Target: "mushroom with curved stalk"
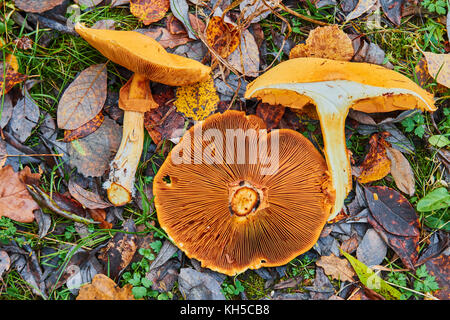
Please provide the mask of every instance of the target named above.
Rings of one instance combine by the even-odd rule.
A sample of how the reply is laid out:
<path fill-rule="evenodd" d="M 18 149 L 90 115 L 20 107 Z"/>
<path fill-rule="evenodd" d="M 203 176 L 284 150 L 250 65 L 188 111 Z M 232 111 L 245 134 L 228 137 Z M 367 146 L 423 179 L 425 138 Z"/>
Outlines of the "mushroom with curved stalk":
<path fill-rule="evenodd" d="M 245 99 L 257 98 L 267 103 L 275 105 L 279 104 L 289 107 L 299 109 L 311 104 L 315 105 L 321 126 L 324 143 L 324 151 L 327 163 L 332 179 L 336 195 L 335 206 L 328 220 L 333 219 L 341 210 L 348 192 L 352 189 L 351 168 L 346 146 L 345 133 L 345 120 L 350 108 L 367 113 L 389 112 L 394 110 L 417 109 L 432 111 L 436 110 L 434 104 L 433 95 L 421 88 L 407 77 L 399 73 L 374 64 L 339 61 L 316 58 L 296 58 L 281 63 L 257 78 L 246 87 Z"/>
<path fill-rule="evenodd" d="M 172 86 L 182 86 L 206 80 L 210 73 L 211 69 L 197 61 L 166 52 L 164 48 L 154 39 L 134 31 L 124 31 L 91 29 L 77 23 L 74 27 L 78 34 L 110 60 L 134 72 L 133 77 L 120 89 L 119 107 L 124 110 L 123 133 L 121 143 L 114 159 L 111 164 L 109 180 L 105 184 L 109 200 L 116 206 L 124 205 L 131 200 L 133 192 L 135 175 L 142 151 L 144 136 L 144 113 L 149 110 L 158 106 L 152 98 L 149 82 L 153 81 Z"/>
<path fill-rule="evenodd" d="M 316 243 L 330 213 L 334 200 L 334 195 L 330 190 L 330 181 L 325 160 L 309 140 L 296 131 L 288 129 L 273 130 L 268 134 L 261 119 L 253 115 L 248 116 L 238 111 L 227 111 L 222 114 L 215 114 L 196 124 L 183 135 L 181 141 L 174 147 L 154 178 L 153 190 L 159 223 L 178 247 L 189 257 L 199 260 L 203 266 L 232 276 L 249 268 L 254 269 L 266 266 L 279 266 L 287 263 L 300 254 L 307 251 Z M 256 159 L 251 155 L 256 145 L 258 150 Z"/>

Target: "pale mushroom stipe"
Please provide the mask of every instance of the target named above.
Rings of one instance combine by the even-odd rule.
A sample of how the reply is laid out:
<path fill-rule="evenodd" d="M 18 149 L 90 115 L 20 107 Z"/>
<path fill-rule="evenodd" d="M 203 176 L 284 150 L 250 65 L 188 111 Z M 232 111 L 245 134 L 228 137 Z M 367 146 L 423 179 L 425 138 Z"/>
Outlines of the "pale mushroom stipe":
<path fill-rule="evenodd" d="M 122 140 L 115 157 L 111 163 L 109 180 L 104 185 L 107 190 L 108 198 L 113 205 L 121 206 L 131 201 L 133 195 L 135 175 L 142 151 L 144 138 L 144 113 L 158 106 L 152 98 L 150 87 L 150 80 L 172 86 L 183 86 L 206 80 L 210 73 L 211 69 L 197 61 L 166 52 L 162 46 L 154 39 L 134 31 L 124 31 L 92 29 L 77 23 L 74 28 L 80 36 L 110 60 L 134 72 L 133 77 L 120 89 L 119 107 L 124 110 L 123 131 Z"/>
<path fill-rule="evenodd" d="M 351 167 L 345 141 L 345 120 L 350 108 L 367 113 L 375 113 L 418 108 L 425 111 L 436 111 L 433 96 L 402 74 L 374 64 L 340 61 L 317 58 L 297 58 L 282 62 L 257 78 L 246 87 L 245 99 L 256 98 L 273 105 L 280 104 L 289 108 L 300 109 L 311 104 L 315 106 L 321 125 L 324 144 L 324 152 L 336 197 L 335 203 L 329 219 L 333 219 L 343 208 L 344 201 L 352 187 Z"/>

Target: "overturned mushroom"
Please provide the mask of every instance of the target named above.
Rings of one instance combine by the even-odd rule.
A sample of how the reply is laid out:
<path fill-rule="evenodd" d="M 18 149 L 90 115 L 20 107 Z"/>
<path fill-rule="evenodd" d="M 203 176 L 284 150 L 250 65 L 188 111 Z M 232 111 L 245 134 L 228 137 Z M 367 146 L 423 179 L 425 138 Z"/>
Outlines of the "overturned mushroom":
<path fill-rule="evenodd" d="M 321 125 L 324 143 L 324 151 L 336 194 L 335 204 L 329 219 L 333 219 L 341 211 L 345 199 L 348 193 L 352 188 L 351 169 L 347 151 L 344 130 L 346 117 L 350 108 L 367 113 L 374 113 L 416 108 L 423 110 L 432 111 L 436 110 L 432 95 L 401 74 L 383 67 L 371 64 L 340 61 L 316 58 L 296 58 L 281 63 L 256 79 L 247 86 L 246 99 L 257 98 L 267 103 L 275 105 L 280 104 L 292 108 L 301 109 L 306 106 L 315 105 Z"/>
<path fill-rule="evenodd" d="M 314 245 L 330 213 L 334 200 L 334 194 L 329 191 L 330 178 L 327 172 L 326 162 L 310 141 L 296 131 L 287 129 L 273 130 L 268 134 L 261 119 L 252 115 L 248 116 L 238 111 L 228 111 L 223 114 L 215 114 L 193 126 L 173 149 L 156 175 L 153 184 L 158 220 L 161 226 L 178 247 L 189 257 L 201 261 L 202 266 L 230 275 L 265 266 L 276 266 L 285 264 Z"/>
<path fill-rule="evenodd" d="M 133 77 L 120 89 L 119 107 L 124 110 L 123 132 L 121 144 L 111 165 L 109 179 L 105 185 L 109 200 L 116 206 L 121 206 L 131 201 L 134 185 L 135 172 L 142 152 L 144 133 L 144 112 L 159 106 L 153 101 L 149 85 L 150 80 L 168 85 L 177 86 L 186 85 L 205 80 L 209 76 L 210 68 L 194 60 L 168 53 L 164 49 L 159 43 L 150 37 L 133 31 L 123 31 L 91 29 L 77 23 L 75 29 L 83 38 L 110 60 L 125 67 L 134 72 Z"/>

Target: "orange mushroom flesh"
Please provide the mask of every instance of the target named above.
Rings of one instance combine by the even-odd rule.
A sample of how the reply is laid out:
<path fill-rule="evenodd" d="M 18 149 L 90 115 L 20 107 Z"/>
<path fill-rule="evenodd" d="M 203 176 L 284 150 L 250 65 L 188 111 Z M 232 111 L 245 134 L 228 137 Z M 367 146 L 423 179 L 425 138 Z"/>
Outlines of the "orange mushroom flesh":
<path fill-rule="evenodd" d="M 188 257 L 198 259 L 203 266 L 228 275 L 232 275 L 265 266 L 276 266 L 285 264 L 314 245 L 329 215 L 335 196 L 329 190 L 329 177 L 325 161 L 318 150 L 300 133 L 285 128 L 267 133 L 260 118 L 237 111 L 228 111 L 223 114 L 215 114 L 190 128 L 170 153 L 156 175 L 153 184 L 158 221 L 171 239 Z M 251 148 L 261 143 L 267 146 L 267 151 L 255 161 L 250 159 Z M 248 135 L 246 139 L 231 138 L 227 133 L 240 131 L 246 133 L 255 130 L 257 135 Z M 279 159 L 275 168 L 268 159 Z M 242 154 L 247 155 L 244 162 L 236 159 Z M 228 156 L 230 149 L 235 150 L 236 155 Z M 215 129 L 214 140 L 208 133 Z M 182 163 L 173 159 L 184 158 Z M 270 166 L 273 170 L 265 171 Z"/>
<path fill-rule="evenodd" d="M 173 86 L 183 86 L 208 79 L 211 68 L 194 60 L 168 53 L 164 49 L 157 41 L 152 38 L 133 31 L 123 31 L 91 29 L 77 23 L 75 29 L 78 34 L 110 60 L 134 72 L 133 77 L 120 89 L 119 105 L 124 111 L 123 132 L 121 144 L 114 159 L 111 163 L 109 180 L 105 184 L 110 202 L 116 206 L 121 206 L 131 201 L 134 190 L 134 182 L 136 170 L 141 156 L 144 137 L 144 112 L 159 106 L 153 101 L 150 89 L 150 80 Z"/>
<path fill-rule="evenodd" d="M 260 76 L 247 86 L 246 99 L 257 98 L 267 103 L 275 105 L 279 104 L 296 109 L 301 109 L 306 106 L 314 105 L 321 124 L 324 146 L 324 152 L 336 197 L 334 207 L 328 220 L 332 220 L 341 210 L 346 196 L 352 188 L 351 168 L 345 140 L 345 121 L 350 108 L 367 113 L 376 113 L 417 108 L 421 110 L 432 111 L 436 110 L 432 95 L 401 74 L 377 65 L 315 58 L 298 58 L 283 62 Z"/>

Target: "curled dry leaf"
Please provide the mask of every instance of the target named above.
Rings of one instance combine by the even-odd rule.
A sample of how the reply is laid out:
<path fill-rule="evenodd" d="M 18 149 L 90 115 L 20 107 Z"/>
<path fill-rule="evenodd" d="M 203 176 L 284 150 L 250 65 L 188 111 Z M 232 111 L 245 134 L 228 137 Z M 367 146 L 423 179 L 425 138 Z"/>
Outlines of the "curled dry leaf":
<path fill-rule="evenodd" d="M 329 26 L 318 27 L 311 31 L 307 39 L 305 44 L 300 44 L 296 46 L 290 51 L 289 58 L 291 59 L 301 57 L 310 57 L 325 58 L 335 60 L 351 61 L 354 51 L 351 39 L 336 25 Z"/>
<path fill-rule="evenodd" d="M 195 36 L 193 28 L 190 23 L 189 10 L 189 6 L 186 1 L 187 0 L 170 0 L 170 6 L 172 14 L 185 26 L 187 34 L 190 39 L 197 39 L 196 34 Z"/>
<path fill-rule="evenodd" d="M 386 147 L 389 147 L 389 143 L 384 139 L 385 134 L 377 134 L 372 135 L 369 141 L 370 148 L 368 153 L 360 166 L 361 172 L 357 180 L 361 183 L 366 183 L 379 180 L 385 177 L 390 171 L 391 166 L 391 162 L 387 156 Z"/>
<path fill-rule="evenodd" d="M 230 23 L 225 22 L 220 16 L 213 16 L 210 20 L 207 26 L 206 31 L 206 40 L 209 46 L 213 48 L 215 52 L 223 58 L 227 57 L 238 47 L 240 42 L 240 38 L 239 31 Z"/>
<path fill-rule="evenodd" d="M 144 31 L 143 34 L 153 38 L 159 42 L 164 48 L 174 48 L 181 45 L 185 44 L 191 40 L 187 35 L 187 33 L 172 34 L 166 29 L 162 27 L 158 27 L 156 28 Z"/>
<path fill-rule="evenodd" d="M 26 183 L 30 183 L 30 178 L 34 182 L 38 181 L 40 177 L 40 174 L 35 174 L 31 173 L 30 168 L 26 166 L 21 172 L 14 172 L 13 168 L 9 165 L 0 169 L 0 217 L 3 216 L 7 217 L 15 221 L 27 223 L 34 221 L 34 215 L 33 211 L 40 208 L 30 195 L 26 188 Z"/>
<path fill-rule="evenodd" d="M 400 25 L 402 13 L 402 9 L 403 5 L 405 2 L 405 0 L 380 0 L 381 5 L 383 9 L 383 11 L 391 22 L 393 22 L 396 26 Z"/>
<path fill-rule="evenodd" d="M 63 141 L 66 142 L 70 142 L 74 140 L 83 138 L 94 132 L 100 127 L 103 122 L 105 117 L 104 116 L 103 112 L 99 112 L 95 117 L 80 127 L 76 129 L 72 130 L 65 130 L 64 132 L 64 136 Z"/>
<path fill-rule="evenodd" d="M 97 194 L 93 192 L 84 189 L 80 186 L 71 180 L 70 179 L 68 187 L 70 194 L 79 202 L 85 207 L 89 209 L 102 209 L 113 206 L 111 204 L 106 202 Z"/>
<path fill-rule="evenodd" d="M 408 161 L 402 153 L 398 150 L 390 147 L 386 147 L 386 152 L 387 156 L 391 162 L 391 167 L 390 171 L 393 178 L 399 190 L 411 196 L 415 194 L 415 184 L 414 173 Z"/>
<path fill-rule="evenodd" d="M 337 257 L 333 254 L 327 256 L 321 256 L 319 260 L 316 263 L 316 265 L 323 268 L 325 273 L 326 274 L 337 280 L 344 281 L 354 282 L 353 277 L 356 275 L 348 261 L 344 259 Z"/>
<path fill-rule="evenodd" d="M 130 0 L 130 9 L 131 13 L 146 25 L 148 25 L 158 21 L 162 19 L 170 8 L 170 0 Z"/>
<path fill-rule="evenodd" d="M 63 94 L 58 104 L 57 117 L 57 123 L 59 128 L 69 130 L 73 130 L 78 128 L 92 119 L 99 114 L 106 100 L 107 94 L 107 79 L 106 64 L 98 64 L 89 67 L 81 72 L 76 78 L 68 87 Z"/>
<path fill-rule="evenodd" d="M 430 52 L 423 52 L 427 62 L 428 70 L 429 74 L 436 80 L 436 82 L 450 89 L 450 54 L 438 54 Z"/>
<path fill-rule="evenodd" d="M 215 111 L 220 100 L 215 89 L 213 80 L 210 76 L 207 80 L 190 85 L 177 87 L 176 94 L 176 99 L 173 103 L 177 110 L 177 111 L 194 120 L 199 121 L 203 120 Z"/>
<path fill-rule="evenodd" d="M 15 0 L 15 6 L 20 9 L 27 12 L 37 13 L 41 13 L 49 10 L 61 4 L 65 0 Z"/>
<path fill-rule="evenodd" d="M 11 261 L 9 256 L 7 252 L 2 250 L 0 250 L 0 279 L 2 279 L 2 274 L 10 268 Z"/>
<path fill-rule="evenodd" d="M 114 281 L 103 274 L 96 274 L 93 278 L 91 283 L 84 285 L 80 288 L 79 293 L 76 300 L 135 300 L 135 299 L 132 293 L 132 288 L 131 284 L 127 284 L 121 289 Z"/>

